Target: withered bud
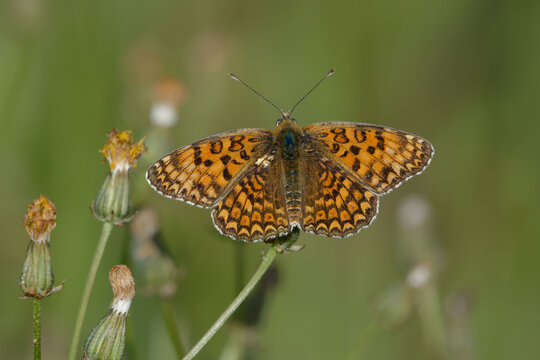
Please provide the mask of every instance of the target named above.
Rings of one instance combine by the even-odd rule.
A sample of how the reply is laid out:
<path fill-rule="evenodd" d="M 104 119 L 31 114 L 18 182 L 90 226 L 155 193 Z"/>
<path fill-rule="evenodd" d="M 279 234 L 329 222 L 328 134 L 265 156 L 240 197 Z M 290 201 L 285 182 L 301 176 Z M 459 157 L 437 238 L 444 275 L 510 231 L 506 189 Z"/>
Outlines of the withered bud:
<path fill-rule="evenodd" d="M 83 350 L 84 360 L 100 360 L 104 359 L 113 360 L 119 360 L 123 358 L 125 342 L 126 318 L 133 298 L 135 294 L 134 285 L 134 280 L 128 267 L 124 265 L 117 265 L 112 268 L 109 274 L 109 280 L 114 294 L 113 301 L 107 314 L 93 330 L 86 340 Z"/>
<path fill-rule="evenodd" d="M 154 100 L 150 112 L 150 119 L 153 125 L 167 128 L 175 125 L 178 119 L 178 109 L 182 104 L 186 96 L 186 90 L 185 86 L 181 81 L 174 78 L 166 78 L 157 83 L 154 92 Z"/>
<path fill-rule="evenodd" d="M 24 218 L 24 226 L 27 232 L 33 241 L 49 241 L 50 232 L 56 227 L 56 218 L 57 214 L 55 205 L 45 196 L 42 195 L 33 202 L 33 203 L 29 205 L 28 210 Z"/>
<path fill-rule="evenodd" d="M 113 301 L 111 308 L 121 312 L 127 313 L 131 302 L 135 294 L 135 285 L 134 280 L 129 269 L 126 265 L 116 265 L 111 270 L 109 274 L 109 279 L 113 292 Z"/>
<path fill-rule="evenodd" d="M 24 226 L 31 239 L 27 249 L 26 257 L 21 275 L 19 280 L 19 284 L 24 293 L 25 297 L 43 298 L 61 289 L 63 285 L 54 288 L 54 276 L 51 264 L 51 260 L 49 248 L 50 242 L 50 234 L 56 225 L 56 207 L 47 197 L 42 195 L 30 205 L 24 219 Z"/>

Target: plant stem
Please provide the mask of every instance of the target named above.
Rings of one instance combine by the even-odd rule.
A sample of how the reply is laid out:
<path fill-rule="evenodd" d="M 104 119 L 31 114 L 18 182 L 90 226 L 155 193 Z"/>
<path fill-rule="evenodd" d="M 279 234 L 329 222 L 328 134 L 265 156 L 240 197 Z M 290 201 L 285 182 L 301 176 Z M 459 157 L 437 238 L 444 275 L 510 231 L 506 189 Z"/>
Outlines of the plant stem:
<path fill-rule="evenodd" d="M 429 281 L 423 288 L 419 289 L 415 292 L 416 300 L 418 307 L 418 311 L 422 328 L 426 342 L 434 351 L 444 357 L 447 353 L 447 345 L 444 320 L 440 306 L 440 299 L 434 281 Z"/>
<path fill-rule="evenodd" d="M 371 321 L 367 323 L 363 330 L 361 331 L 359 336 L 355 343 L 355 347 L 352 351 L 347 358 L 349 360 L 360 359 L 367 350 L 369 346 L 373 341 L 373 339 L 376 334 L 380 329 L 380 319 L 374 317 Z"/>
<path fill-rule="evenodd" d="M 103 224 L 101 236 L 94 255 L 86 283 L 77 318 L 69 354 L 69 360 L 74 360 L 77 352 L 78 344 L 81 330 L 89 299 L 91 294 L 97 271 L 100 263 L 109 237 L 113 226 L 113 224 L 109 222 L 104 222 Z"/>
<path fill-rule="evenodd" d="M 41 360 L 41 299 L 33 298 L 33 333 L 34 355 L 34 360 Z"/>
<path fill-rule="evenodd" d="M 178 327 L 177 328 L 170 300 L 169 298 L 162 300 L 163 316 L 169 335 L 170 339 L 174 347 L 177 354 L 177 359 L 182 359 L 185 353 L 185 349 L 181 339 Z"/>
<path fill-rule="evenodd" d="M 253 289 L 272 263 L 277 254 L 274 247 L 270 247 L 263 256 L 262 261 L 258 268 L 244 288 L 210 328 L 193 348 L 189 352 L 182 360 L 192 360 L 197 354 L 224 324 L 225 322 L 239 306 Z"/>

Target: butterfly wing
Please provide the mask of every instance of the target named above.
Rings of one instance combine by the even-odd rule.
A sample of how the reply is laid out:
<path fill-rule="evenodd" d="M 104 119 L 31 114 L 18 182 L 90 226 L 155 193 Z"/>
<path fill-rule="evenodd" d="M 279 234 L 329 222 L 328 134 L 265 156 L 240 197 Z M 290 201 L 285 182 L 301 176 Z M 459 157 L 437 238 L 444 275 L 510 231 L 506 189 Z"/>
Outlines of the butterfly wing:
<path fill-rule="evenodd" d="M 284 179 L 280 161 L 274 149 L 261 157 L 250 168 L 239 180 L 225 197 L 213 208 L 212 217 L 215 225 L 221 233 L 234 239 L 238 239 L 250 242 L 263 241 L 290 232 L 290 226 L 285 203 L 285 196 L 283 190 Z"/>
<path fill-rule="evenodd" d="M 376 215 L 378 203 L 378 197 L 363 186 L 338 163 L 323 154 L 313 152 L 304 156 L 304 184 L 305 188 L 303 206 L 303 230 L 317 234 L 336 237 L 345 237 L 356 233 L 361 229 L 369 225 Z"/>
<path fill-rule="evenodd" d="M 362 184 L 377 194 L 385 194 L 411 177 L 422 172 L 430 162 L 434 152 L 432 145 L 426 140 L 415 135 L 389 128 L 372 125 L 347 122 L 331 122 L 327 123 L 318 123 L 302 128 L 307 137 L 306 142 L 311 144 L 315 148 L 344 165 L 353 172 Z"/>
<path fill-rule="evenodd" d="M 202 207 L 213 207 L 229 191 L 248 168 L 253 163 L 265 153 L 267 147 L 271 144 L 272 132 L 262 129 L 239 129 L 206 138 L 176 150 L 154 163 L 148 170 L 146 176 L 149 183 L 157 192 L 165 196 L 185 201 Z"/>

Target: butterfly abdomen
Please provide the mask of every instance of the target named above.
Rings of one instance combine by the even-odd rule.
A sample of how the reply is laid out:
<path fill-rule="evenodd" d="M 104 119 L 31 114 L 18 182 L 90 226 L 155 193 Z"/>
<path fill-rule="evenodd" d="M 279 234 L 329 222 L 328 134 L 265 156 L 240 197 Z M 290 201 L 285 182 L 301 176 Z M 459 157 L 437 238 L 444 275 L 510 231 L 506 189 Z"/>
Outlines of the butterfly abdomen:
<path fill-rule="evenodd" d="M 285 189 L 286 207 L 289 218 L 290 225 L 299 224 L 302 216 L 302 199 L 301 188 L 299 180 L 298 166 L 296 162 L 284 161 L 285 181 Z"/>
<path fill-rule="evenodd" d="M 280 150 L 280 154 L 282 161 L 283 171 L 285 183 L 285 194 L 286 208 L 290 225 L 297 225 L 301 223 L 302 215 L 302 198 L 299 169 L 299 148 L 302 142 L 300 129 L 292 120 L 288 119 L 281 124 L 276 131 L 277 144 Z"/>

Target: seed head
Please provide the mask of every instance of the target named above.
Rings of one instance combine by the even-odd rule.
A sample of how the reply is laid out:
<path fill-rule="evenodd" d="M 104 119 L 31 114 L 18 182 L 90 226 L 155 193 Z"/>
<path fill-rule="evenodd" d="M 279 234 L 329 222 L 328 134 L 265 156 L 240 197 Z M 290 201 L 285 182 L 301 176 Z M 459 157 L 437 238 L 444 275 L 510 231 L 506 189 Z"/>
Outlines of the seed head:
<path fill-rule="evenodd" d="M 24 218 L 24 226 L 27 232 L 33 241 L 48 241 L 50 233 L 56 226 L 56 206 L 45 196 L 42 195 L 28 206 L 28 210 Z"/>

